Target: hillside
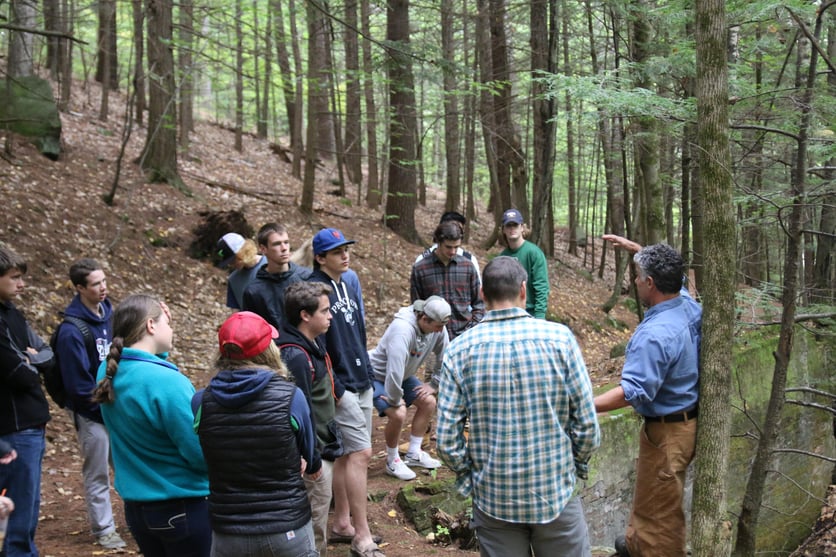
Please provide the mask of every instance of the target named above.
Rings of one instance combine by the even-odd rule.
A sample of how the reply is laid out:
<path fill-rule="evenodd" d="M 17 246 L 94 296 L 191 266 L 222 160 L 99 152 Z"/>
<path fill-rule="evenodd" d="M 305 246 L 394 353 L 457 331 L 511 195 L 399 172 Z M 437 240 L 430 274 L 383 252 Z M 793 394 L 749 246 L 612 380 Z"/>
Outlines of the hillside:
<path fill-rule="evenodd" d="M 18 303 L 42 335 L 47 338 L 72 293 L 65 274 L 72 261 L 85 255 L 105 263 L 111 297 L 115 303 L 133 292 L 151 292 L 165 298 L 172 308 L 176 344 L 171 357 L 199 388 L 206 384 L 216 348 L 216 328 L 229 313 L 225 306 L 225 273 L 207 262 L 190 259 L 186 253 L 201 212 L 240 209 L 254 228 L 270 220 L 288 224 L 292 244 L 297 245 L 324 226 L 338 227 L 358 242 L 352 251 L 352 267 L 358 272 L 364 289 L 370 347 L 377 341 L 396 310 L 409 302 L 408 280 L 412 261 L 424 247 L 407 243 L 381 226 L 382 213 L 356 204 L 357 192 L 349 188 L 347 200 L 330 195 L 336 171 L 320 171 L 313 219 L 307 219 L 295 209 L 302 185 L 290 175 L 290 166 L 271 151 L 268 142 L 245 137 L 243 154 L 233 150 L 233 133 L 211 124 L 198 123 L 189 153 L 180 157 L 181 174 L 192 193 L 190 197 L 164 184 L 146 184 L 134 163 L 144 142 L 145 129 L 134 129 L 124 157 L 114 207 L 101 201 L 113 183 L 121 142 L 121 105 L 111 97 L 112 119 L 106 122 L 97 120 L 97 91 L 77 93 L 71 112 L 63 114 L 63 154 L 55 163 L 43 157 L 23 138 L 11 136 L 12 156 L 0 162 L 0 192 L 6 213 L 0 225 L 0 241 L 25 256 L 29 262 L 26 291 Z M 550 267 L 552 282 L 550 312 L 575 330 L 596 383 L 608 379 L 621 365 L 608 357 L 611 347 L 626 340 L 633 325 L 636 318 L 620 305 L 609 318 L 598 309 L 609 294 L 610 285 L 581 271 L 582 261 L 562 254 Z M 87 531 L 78 457 L 71 424 L 63 412 L 54 407 L 44 469 L 41 527 L 37 539 L 44 555 L 78 555 L 97 552 Z M 388 556 L 415 555 L 417 545 L 426 547 L 417 554 L 430 554 L 429 545 L 405 524 L 393 501 L 399 482 L 381 473 L 382 460 L 375 459 L 370 470 L 370 493 L 383 493 L 381 502 L 371 504 L 372 526 L 386 537 Z M 470 225 L 469 247 L 483 264 L 500 249 L 485 252 L 479 248 L 494 227 L 491 215 L 480 205 L 478 219 Z M 421 235 L 428 239 L 443 209 L 443 191 L 428 189 L 428 207 L 419 207 L 416 217 Z M 374 453 L 384 450 L 380 433 L 376 432 Z M 473 553 L 439 550 L 453 556 Z M 120 530 L 127 533 L 119 508 Z"/>

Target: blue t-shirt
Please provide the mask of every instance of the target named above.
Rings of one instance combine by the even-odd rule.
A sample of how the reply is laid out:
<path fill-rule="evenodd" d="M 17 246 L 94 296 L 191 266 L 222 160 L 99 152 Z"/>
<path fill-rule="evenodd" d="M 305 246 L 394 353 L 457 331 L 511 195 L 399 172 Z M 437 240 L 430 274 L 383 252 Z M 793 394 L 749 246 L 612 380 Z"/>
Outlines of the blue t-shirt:
<path fill-rule="evenodd" d="M 683 289 L 678 297 L 650 307 L 628 343 L 621 382 L 627 401 L 643 416 L 664 416 L 672 413 L 690 410 L 696 407 L 698 398 L 699 376 L 699 353 L 701 337 L 701 323 L 702 307 Z"/>

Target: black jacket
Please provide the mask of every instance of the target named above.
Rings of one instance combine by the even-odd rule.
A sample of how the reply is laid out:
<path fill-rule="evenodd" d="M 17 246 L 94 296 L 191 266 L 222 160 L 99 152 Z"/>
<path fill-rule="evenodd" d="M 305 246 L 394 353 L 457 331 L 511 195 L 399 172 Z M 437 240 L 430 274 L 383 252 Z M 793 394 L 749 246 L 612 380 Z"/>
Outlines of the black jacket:
<path fill-rule="evenodd" d="M 244 403 L 236 407 L 224 406 L 213 394 L 211 386 L 204 391 L 200 411 L 198 433 L 208 468 L 210 485 L 209 506 L 211 526 L 215 532 L 237 535 L 259 535 L 285 532 L 303 527 L 311 518 L 311 511 L 300 469 L 301 456 L 291 424 L 290 414 L 291 402 L 296 386 L 273 374 L 253 375 L 253 381 L 261 380 L 262 384 L 238 396 L 236 403 Z"/>
<path fill-rule="evenodd" d="M 284 294 L 286 289 L 290 284 L 308 280 L 311 273 L 310 269 L 299 266 L 291 262 L 288 271 L 274 274 L 267 271 L 267 265 L 262 266 L 258 271 L 255 278 L 246 289 L 243 296 L 242 309 L 256 313 L 278 329 L 284 319 Z"/>
<path fill-rule="evenodd" d="M 319 451 L 323 459 L 333 461 L 343 454 L 342 444 L 335 422 L 335 401 L 333 372 L 330 368 L 330 359 L 327 354 L 321 337 L 312 342 L 296 328 L 286 322 L 282 326 L 279 337 L 277 341 L 285 364 L 294 377 L 297 387 L 304 393 L 311 410 L 314 423 Z"/>
<path fill-rule="evenodd" d="M 0 303 L 0 435 L 5 435 L 36 427 L 41 427 L 50 419 L 49 406 L 43 391 L 39 374 L 36 366 L 51 365 L 53 358 L 52 349 L 29 326 L 21 312 L 11 303 Z M 26 354 L 27 346 L 37 350 L 38 354 Z"/>

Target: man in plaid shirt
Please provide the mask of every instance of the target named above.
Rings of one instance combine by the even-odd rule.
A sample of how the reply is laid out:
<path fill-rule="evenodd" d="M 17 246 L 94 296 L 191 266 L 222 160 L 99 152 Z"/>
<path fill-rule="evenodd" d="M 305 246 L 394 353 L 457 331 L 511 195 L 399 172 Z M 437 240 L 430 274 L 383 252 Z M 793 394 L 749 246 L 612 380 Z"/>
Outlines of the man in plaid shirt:
<path fill-rule="evenodd" d="M 452 313 L 446 327 L 451 340 L 480 321 L 484 315 L 484 303 L 480 294 L 479 274 L 473 262 L 457 252 L 462 245 L 463 230 L 460 223 L 451 220 L 442 222 L 435 230 L 433 240 L 439 245 L 432 253 L 416 262 L 413 266 L 410 279 L 410 289 L 411 301 L 425 300 L 434 294 L 442 297 L 451 305 Z"/>
<path fill-rule="evenodd" d="M 535 319 L 526 312 L 526 272 L 516 259 L 500 255 L 484 267 L 482 291 L 489 311 L 482 322 L 450 343 L 443 360 L 438 400 L 438 452 L 442 460 L 456 473 L 458 490 L 473 499 L 473 521 L 480 543 L 482 557 L 529 555 L 529 547 L 535 556 L 587 556 L 592 553 L 580 498 L 572 496 L 577 477 L 586 479 L 587 462 L 600 443 L 600 432 L 594 407 L 591 383 L 578 345 L 571 331 L 563 325 Z M 469 437 L 463 430 L 469 420 Z"/>

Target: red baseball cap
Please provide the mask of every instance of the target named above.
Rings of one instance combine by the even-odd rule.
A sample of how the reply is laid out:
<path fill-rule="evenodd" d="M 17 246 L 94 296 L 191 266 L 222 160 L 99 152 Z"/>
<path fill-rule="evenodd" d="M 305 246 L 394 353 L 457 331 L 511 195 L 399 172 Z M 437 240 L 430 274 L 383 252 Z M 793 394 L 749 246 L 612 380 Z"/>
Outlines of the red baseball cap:
<path fill-rule="evenodd" d="M 242 311 L 233 314 L 224 322 L 218 332 L 219 348 L 222 356 L 231 359 L 243 360 L 257 356 L 266 350 L 271 342 L 279 336 L 278 331 L 260 316 L 252 312 Z M 238 349 L 229 350 L 230 345 Z"/>

